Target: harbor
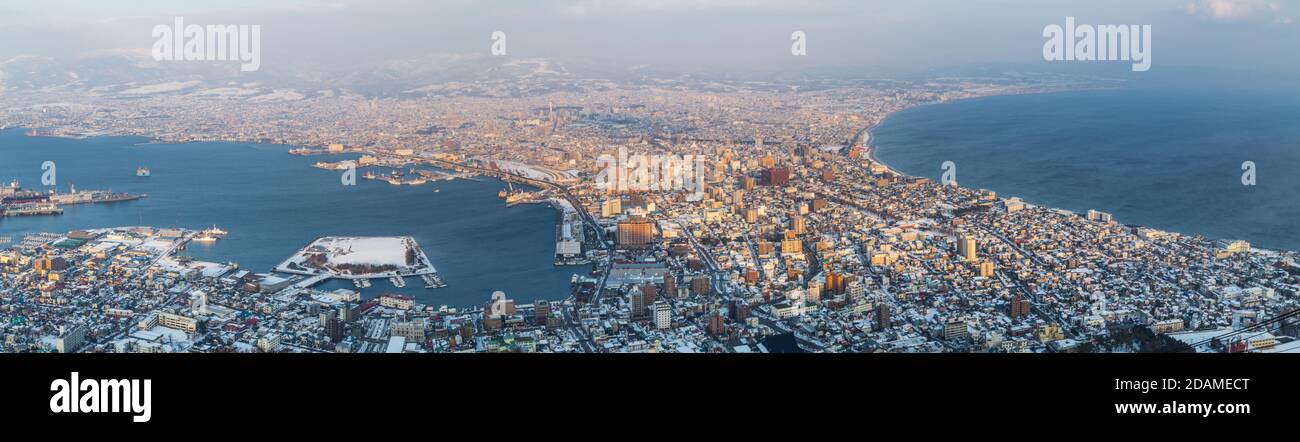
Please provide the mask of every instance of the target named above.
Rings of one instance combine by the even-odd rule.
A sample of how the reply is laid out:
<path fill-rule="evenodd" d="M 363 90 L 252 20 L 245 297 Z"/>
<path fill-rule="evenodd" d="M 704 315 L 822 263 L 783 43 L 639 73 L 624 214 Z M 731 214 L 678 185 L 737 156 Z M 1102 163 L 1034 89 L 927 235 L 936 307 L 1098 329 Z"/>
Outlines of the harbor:
<path fill-rule="evenodd" d="M 460 306 L 480 304 L 492 290 L 536 294 L 529 297 L 561 299 L 569 294 L 573 267 L 554 267 L 555 209 L 536 205 L 507 208 L 495 195 L 505 185 L 495 178 L 426 162 L 399 167 L 406 176 L 413 166 L 417 174 L 431 179 L 428 184 L 412 186 L 360 181 L 368 169 L 379 175 L 393 169 L 378 165 L 357 168 L 358 186 L 347 188 L 338 187 L 339 172 L 312 168 L 313 162 L 356 159 L 367 153 L 341 155 L 337 157 L 287 155 L 291 147 L 247 143 L 197 142 L 178 147 L 136 138 L 98 138 L 82 139 L 24 137 L 25 129 L 0 132 L 0 140 L 20 147 L 9 149 L 0 168 L 0 180 L 18 179 L 25 184 L 40 183 L 40 164 L 47 159 L 59 163 L 60 194 L 68 189 L 65 182 L 76 183 L 78 189 L 112 189 L 113 193 L 149 194 L 146 198 L 114 204 L 80 204 L 64 206 L 60 216 L 7 216 L 0 223 L 16 245 L 27 235 L 43 232 L 64 232 L 108 226 L 150 225 L 199 231 L 216 226 L 232 233 L 225 239 L 190 241 L 185 252 L 198 260 L 237 263 L 254 273 L 270 273 L 278 263 L 321 233 L 355 236 L 409 234 L 416 239 L 436 266 L 439 284 L 406 277 L 404 289 L 393 286 L 387 277 L 367 280 L 363 289 L 350 279 L 328 278 L 311 287 L 322 290 L 345 289 L 359 291 L 364 299 L 383 293 L 403 293 L 422 302 Z M 230 170 L 267 179 L 230 180 Z M 135 170 L 142 166 L 152 169 L 152 177 L 136 177 Z"/>

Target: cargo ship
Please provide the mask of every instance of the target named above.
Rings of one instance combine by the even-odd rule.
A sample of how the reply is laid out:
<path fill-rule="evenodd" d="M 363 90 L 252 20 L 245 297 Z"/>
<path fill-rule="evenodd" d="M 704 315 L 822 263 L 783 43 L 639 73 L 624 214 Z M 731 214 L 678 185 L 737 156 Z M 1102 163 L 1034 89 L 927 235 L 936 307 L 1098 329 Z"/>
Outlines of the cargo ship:
<path fill-rule="evenodd" d="M 57 215 L 63 213 L 63 209 L 52 203 L 45 203 L 43 204 L 34 204 L 8 205 L 2 209 L 3 216 L 23 216 L 46 215 Z"/>
<path fill-rule="evenodd" d="M 8 192 L 0 199 L 0 204 L 7 205 L 38 204 L 49 203 L 50 199 L 49 195 L 45 193 L 27 190 L 16 190 L 18 191 Z"/>
<path fill-rule="evenodd" d="M 48 198 L 52 203 L 61 204 L 105 203 L 137 200 L 148 196 L 144 194 L 115 193 L 110 190 L 89 190 L 77 191 L 75 186 L 70 186 L 70 192 L 62 194 L 55 193 L 51 193 Z"/>

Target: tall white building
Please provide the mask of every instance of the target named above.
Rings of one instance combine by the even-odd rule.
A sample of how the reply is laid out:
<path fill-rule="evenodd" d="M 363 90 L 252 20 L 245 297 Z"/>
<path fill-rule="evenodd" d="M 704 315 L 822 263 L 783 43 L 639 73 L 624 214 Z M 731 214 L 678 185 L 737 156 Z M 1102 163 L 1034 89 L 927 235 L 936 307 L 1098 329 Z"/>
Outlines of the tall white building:
<path fill-rule="evenodd" d="M 654 304 L 654 324 L 657 329 L 668 329 L 671 325 L 671 308 L 668 304 L 661 301 Z"/>

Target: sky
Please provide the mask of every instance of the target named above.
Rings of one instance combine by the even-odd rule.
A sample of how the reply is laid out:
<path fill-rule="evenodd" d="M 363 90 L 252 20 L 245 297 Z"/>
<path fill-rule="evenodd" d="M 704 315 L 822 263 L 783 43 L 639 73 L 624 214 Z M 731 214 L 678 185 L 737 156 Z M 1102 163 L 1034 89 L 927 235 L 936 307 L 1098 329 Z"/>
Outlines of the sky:
<path fill-rule="evenodd" d="M 1083 24 L 1152 25 L 1152 68 L 1188 66 L 1289 73 L 1300 71 L 1300 0 L 1103 0 L 1081 1 L 1039 0 L 631 0 L 553 0 L 509 1 L 471 0 L 134 0 L 0 0 L 0 61 L 23 54 L 64 58 L 116 52 L 146 54 L 153 42 L 152 28 L 183 15 L 187 23 L 261 25 L 264 64 L 352 65 L 423 55 L 489 53 L 493 31 L 506 32 L 509 57 L 582 59 L 674 69 L 737 73 L 822 67 L 878 67 L 888 69 L 927 69 L 990 63 L 1042 63 L 1043 27 L 1063 24 L 1068 15 Z M 794 30 L 807 34 L 807 55 L 798 57 L 789 54 Z"/>

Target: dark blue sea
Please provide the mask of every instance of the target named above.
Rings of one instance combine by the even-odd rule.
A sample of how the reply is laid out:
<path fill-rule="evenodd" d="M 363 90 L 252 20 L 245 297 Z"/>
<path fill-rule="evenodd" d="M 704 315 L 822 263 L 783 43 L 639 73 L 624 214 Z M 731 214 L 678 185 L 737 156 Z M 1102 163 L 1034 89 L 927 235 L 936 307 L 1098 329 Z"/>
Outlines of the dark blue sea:
<path fill-rule="evenodd" d="M 995 190 L 999 196 L 1019 196 L 1031 203 L 1079 212 L 1094 209 L 1114 214 L 1116 221 L 1220 239 L 1244 239 L 1259 247 L 1300 250 L 1300 94 L 1295 87 L 1263 88 L 1165 87 L 1145 86 L 1109 90 L 992 97 L 920 106 L 891 115 L 872 133 L 880 160 L 905 173 L 939 180 L 943 161 L 954 161 L 960 186 Z M 1242 164 L 1247 160 L 1256 164 L 1256 186 L 1242 185 Z"/>
<path fill-rule="evenodd" d="M 361 291 L 366 298 L 385 292 L 408 293 L 426 304 L 459 307 L 484 304 L 495 289 L 520 302 L 568 297 L 570 276 L 588 271 L 587 267 L 554 267 L 555 209 L 545 205 L 522 205 L 507 209 L 496 193 L 505 186 L 496 179 L 438 181 L 416 186 L 396 186 L 359 176 L 367 169 L 358 169 L 357 186 L 342 186 L 339 172 L 311 168 L 316 161 L 336 161 L 357 156 L 288 156 L 288 146 L 259 144 L 214 142 L 176 144 L 146 144 L 144 139 L 133 137 L 101 137 L 81 140 L 26 136 L 22 130 L 0 131 L 0 181 L 18 179 L 24 188 L 41 189 L 42 162 L 55 161 L 58 190 L 65 192 L 72 183 L 79 189 L 111 189 L 116 192 L 147 193 L 148 198 L 127 202 L 66 206 L 63 215 L 0 218 L 0 235 L 20 242 L 23 235 L 38 232 L 65 232 L 77 229 L 140 225 L 202 229 L 215 225 L 229 232 L 228 238 L 207 245 L 193 242 L 185 252 L 196 259 L 238 263 L 243 269 L 269 273 L 274 266 L 317 237 L 325 235 L 414 236 L 449 286 L 441 289 L 425 289 L 419 278 L 408 278 L 405 289 L 396 289 L 385 279 L 374 279 L 372 287 Z M 320 288 L 356 288 L 346 281 L 330 281 Z M 135 169 L 142 166 L 151 168 L 152 177 L 136 177 Z"/>

